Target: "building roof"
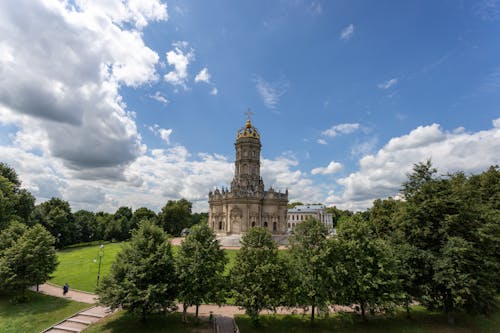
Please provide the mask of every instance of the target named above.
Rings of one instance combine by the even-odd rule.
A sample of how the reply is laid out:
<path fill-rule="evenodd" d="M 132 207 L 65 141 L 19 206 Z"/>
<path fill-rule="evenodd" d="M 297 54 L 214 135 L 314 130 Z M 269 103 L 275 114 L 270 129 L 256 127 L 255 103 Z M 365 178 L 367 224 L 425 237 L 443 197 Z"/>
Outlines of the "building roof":
<path fill-rule="evenodd" d="M 289 209 L 288 208 L 288 213 L 316 213 L 317 211 L 325 209 L 325 207 L 326 206 L 317 204 L 315 205 L 298 205 L 293 208 Z"/>

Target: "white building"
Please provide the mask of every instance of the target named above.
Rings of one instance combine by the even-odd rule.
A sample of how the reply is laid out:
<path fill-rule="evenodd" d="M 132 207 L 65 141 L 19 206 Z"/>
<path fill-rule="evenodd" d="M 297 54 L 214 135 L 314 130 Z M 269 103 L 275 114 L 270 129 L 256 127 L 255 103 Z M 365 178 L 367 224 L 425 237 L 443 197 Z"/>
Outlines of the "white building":
<path fill-rule="evenodd" d="M 287 220 L 287 226 L 288 230 L 293 230 L 296 225 L 304 221 L 308 218 L 314 218 L 325 224 L 329 230 L 333 230 L 333 215 L 326 212 L 326 207 L 323 205 L 299 205 L 292 208 L 288 209 Z"/>

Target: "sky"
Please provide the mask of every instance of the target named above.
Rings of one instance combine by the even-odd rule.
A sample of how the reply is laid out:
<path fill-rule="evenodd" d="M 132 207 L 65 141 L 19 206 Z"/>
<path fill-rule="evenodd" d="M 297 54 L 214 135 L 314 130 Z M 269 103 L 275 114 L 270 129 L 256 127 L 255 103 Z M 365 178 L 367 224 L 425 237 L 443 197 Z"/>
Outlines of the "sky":
<path fill-rule="evenodd" d="M 74 209 L 114 211 L 120 206 L 145 207 L 158 211 L 168 200 L 187 199 L 193 202 L 193 211 L 208 211 L 208 192 L 218 186 L 229 186 L 234 173 L 234 146 L 237 130 L 246 123 L 246 111 L 250 109 L 252 123 L 262 134 L 261 171 L 266 187 L 289 191 L 289 200 L 323 204 L 356 211 L 369 208 L 375 198 L 396 197 L 413 164 L 430 159 L 441 175 L 459 171 L 474 175 L 500 163 L 500 0 L 450 1 L 352 1 L 260 0 L 244 1 L 74 0 L 10 0 L 0 2 L 0 161 L 12 166 L 39 203 L 56 196 L 68 201 Z"/>

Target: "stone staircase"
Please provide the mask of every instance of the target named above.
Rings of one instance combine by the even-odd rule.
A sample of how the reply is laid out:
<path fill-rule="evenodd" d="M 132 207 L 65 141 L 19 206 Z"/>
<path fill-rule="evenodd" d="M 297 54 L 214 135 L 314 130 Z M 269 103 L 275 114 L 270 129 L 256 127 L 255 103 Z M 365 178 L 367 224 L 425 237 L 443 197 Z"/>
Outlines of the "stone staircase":
<path fill-rule="evenodd" d="M 80 332 L 86 328 L 91 324 L 96 322 L 105 317 L 111 314 L 112 312 L 109 308 L 101 306 L 94 306 L 94 307 L 84 310 L 70 317 L 43 331 L 42 333 L 76 333 Z"/>

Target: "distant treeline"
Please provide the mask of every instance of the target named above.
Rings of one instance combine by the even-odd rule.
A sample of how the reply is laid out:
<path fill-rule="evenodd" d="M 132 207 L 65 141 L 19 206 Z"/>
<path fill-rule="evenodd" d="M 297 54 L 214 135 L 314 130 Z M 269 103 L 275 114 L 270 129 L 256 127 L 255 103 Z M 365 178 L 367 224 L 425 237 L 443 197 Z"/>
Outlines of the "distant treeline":
<path fill-rule="evenodd" d="M 10 222 L 16 221 L 29 226 L 39 224 L 46 228 L 55 239 L 57 248 L 61 248 L 69 245 L 102 240 L 113 241 L 122 241 L 130 238 L 132 230 L 136 229 L 140 220 L 149 220 L 163 228 L 167 233 L 173 236 L 179 236 L 182 229 L 191 227 L 207 219 L 208 213 L 192 213 L 192 203 L 185 199 L 175 200 L 169 200 L 161 210 L 157 213 L 145 207 L 138 208 L 134 211 L 129 207 L 120 207 L 114 214 L 100 211 L 96 213 L 85 210 L 72 211 L 68 202 L 58 198 L 54 198 L 35 206 L 35 198 L 30 192 L 20 187 L 21 183 L 15 170 L 7 165 L 0 162 L 0 231 L 6 229 Z"/>

